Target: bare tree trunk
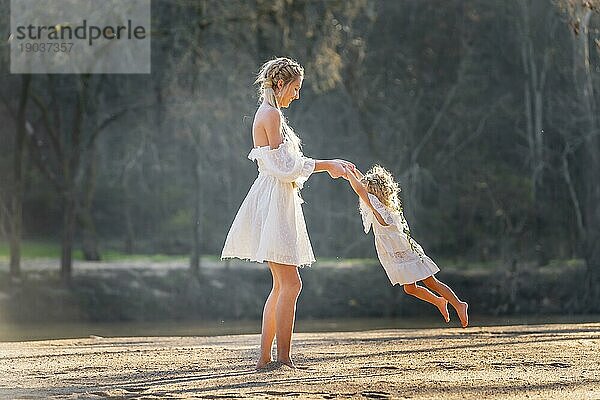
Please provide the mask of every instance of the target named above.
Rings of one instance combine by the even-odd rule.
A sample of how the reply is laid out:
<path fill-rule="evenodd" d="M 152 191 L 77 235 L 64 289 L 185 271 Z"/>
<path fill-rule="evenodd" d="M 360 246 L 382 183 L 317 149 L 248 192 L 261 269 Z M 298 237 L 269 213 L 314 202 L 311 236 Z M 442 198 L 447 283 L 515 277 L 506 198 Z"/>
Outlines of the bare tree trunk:
<path fill-rule="evenodd" d="M 81 153 L 81 141 L 83 130 L 83 121 L 86 110 L 87 91 L 89 82 L 89 75 L 84 75 L 78 80 L 79 88 L 73 118 L 73 122 L 70 140 L 71 147 L 67 157 L 62 160 L 64 175 L 64 182 L 65 188 L 63 196 L 63 229 L 61 263 L 61 277 L 65 283 L 70 283 L 72 272 L 72 256 L 73 242 L 76 226 L 77 208 L 77 175 L 80 167 Z"/>
<path fill-rule="evenodd" d="M 22 231 L 22 212 L 23 190 L 23 174 L 22 170 L 23 162 L 23 154 L 26 131 L 26 110 L 29 93 L 29 88 L 31 80 L 31 75 L 22 75 L 21 92 L 18 109 L 14 157 L 13 176 L 13 186 L 10 194 L 9 221 L 10 271 L 11 278 L 15 278 L 20 276 L 21 243 Z"/>
<path fill-rule="evenodd" d="M 133 254 L 135 241 L 135 233 L 132 215 L 131 214 L 131 209 L 132 197 L 130 187 L 129 174 L 135 163 L 137 155 L 141 154 L 141 147 L 132 159 L 126 163 L 123 169 L 120 181 L 120 185 L 123 195 L 124 200 L 123 209 L 123 213 L 125 225 L 125 233 L 124 252 L 127 254 Z"/>
<path fill-rule="evenodd" d="M 541 193 L 543 189 L 543 174 L 545 167 L 545 148 L 543 127 L 544 115 L 544 106 L 543 102 L 546 76 L 546 72 L 549 65 L 549 54 L 548 49 L 544 49 L 544 54 L 541 60 L 534 47 L 531 27 L 533 18 L 538 18 L 532 13 L 530 1 L 520 1 L 521 9 L 520 29 L 521 33 L 521 57 L 525 77 L 524 86 L 524 101 L 527 130 L 526 134 L 528 142 L 529 150 L 531 181 L 531 196 L 533 204 L 535 222 L 534 226 L 535 238 L 535 247 L 538 265 L 545 265 L 548 261 L 548 255 L 542 240 L 544 227 L 544 217 L 542 208 Z"/>
<path fill-rule="evenodd" d="M 563 178 L 567 185 L 569 191 L 569 195 L 572 203 L 576 218 L 577 228 L 577 232 L 580 237 L 585 237 L 585 229 L 582 214 L 580 202 L 571 174 L 570 170 L 568 157 L 570 152 L 568 148 L 562 153 L 562 168 Z"/>
<path fill-rule="evenodd" d="M 124 245 L 124 249 L 125 253 L 129 254 L 133 254 L 134 250 L 135 236 L 133 221 L 131 214 L 131 207 L 130 205 L 132 197 L 129 188 L 128 176 L 124 176 L 121 187 L 122 187 L 125 202 L 123 210 L 124 214 L 126 231 L 126 236 Z M 128 174 L 125 171 L 124 174 Z"/>
<path fill-rule="evenodd" d="M 202 156 L 201 149 L 199 149 L 197 145 L 192 167 L 194 172 L 195 183 L 194 210 L 193 239 L 192 252 L 190 263 L 190 269 L 196 276 L 200 269 L 200 250 L 202 231 L 202 205 L 203 201 L 202 188 L 202 169 L 200 161 Z"/>
<path fill-rule="evenodd" d="M 600 173 L 600 139 L 598 127 L 596 102 L 590 65 L 589 48 L 589 23 L 594 11 L 598 12 L 600 4 L 597 0 L 586 2 L 563 0 L 560 4 L 569 14 L 571 20 L 573 51 L 573 77 L 579 102 L 582 110 L 583 125 L 579 128 L 582 141 L 582 161 L 581 207 L 584 230 L 580 236 L 586 268 L 584 303 L 587 312 L 597 312 L 600 305 L 600 185 L 597 178 Z"/>
<path fill-rule="evenodd" d="M 79 215 L 79 222 L 82 229 L 82 250 L 84 259 L 88 261 L 101 261 L 101 256 L 98 247 L 98 243 L 96 229 L 93 218 L 92 213 L 93 200 L 96 186 L 96 162 L 97 162 L 95 149 L 93 146 L 90 150 L 88 164 L 86 169 L 84 185 L 83 202 Z"/>
<path fill-rule="evenodd" d="M 586 262 L 586 305 L 587 311 L 597 311 L 600 297 L 600 184 L 597 179 L 600 172 L 600 143 L 597 124 L 596 109 L 589 55 L 589 23 L 592 13 L 590 9 L 579 8 L 578 12 L 580 24 L 579 34 L 575 38 L 575 65 L 574 72 L 580 98 L 585 111 L 587 130 L 585 137 L 583 166 L 584 176 L 584 205 L 586 224 L 585 238 L 583 242 L 584 252 L 584 258 Z"/>
<path fill-rule="evenodd" d="M 61 277 L 64 283 L 68 283 L 71 281 L 72 273 L 72 253 L 76 222 L 76 212 L 74 194 L 73 196 L 72 188 L 64 194 L 63 203 L 63 224 L 61 258 Z"/>

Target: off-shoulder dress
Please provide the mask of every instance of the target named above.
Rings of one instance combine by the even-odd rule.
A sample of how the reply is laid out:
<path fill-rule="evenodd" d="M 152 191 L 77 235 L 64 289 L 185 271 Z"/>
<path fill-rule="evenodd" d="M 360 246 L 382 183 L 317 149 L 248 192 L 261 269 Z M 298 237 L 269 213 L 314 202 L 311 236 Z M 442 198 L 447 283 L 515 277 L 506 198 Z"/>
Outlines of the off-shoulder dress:
<path fill-rule="evenodd" d="M 277 263 L 293 265 L 301 267 L 310 265 L 315 259 L 307 230 L 301 204 L 304 203 L 298 192 L 315 169 L 315 160 L 304 156 L 300 150 L 286 137 L 279 147 L 273 149 L 269 146 L 254 147 L 248 155 L 249 159 L 257 162 L 259 173 L 242 203 L 234 219 L 225 241 L 220 259 L 237 258 L 258 262 L 272 261 Z"/>

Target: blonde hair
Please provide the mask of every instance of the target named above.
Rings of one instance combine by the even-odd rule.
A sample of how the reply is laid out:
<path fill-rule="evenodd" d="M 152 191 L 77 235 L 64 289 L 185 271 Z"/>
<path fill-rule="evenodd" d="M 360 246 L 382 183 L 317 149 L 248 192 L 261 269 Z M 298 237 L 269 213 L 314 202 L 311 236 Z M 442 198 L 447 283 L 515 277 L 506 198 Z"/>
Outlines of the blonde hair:
<path fill-rule="evenodd" d="M 278 104 L 274 89 L 279 81 L 283 80 L 283 88 L 300 77 L 304 78 L 304 68 L 296 61 L 292 59 L 284 57 L 278 57 L 270 60 L 264 63 L 257 74 L 254 84 L 258 84 L 259 103 L 266 100 L 269 105 L 279 110 L 281 118 L 282 135 L 286 138 L 291 141 L 296 150 L 300 152 L 301 146 L 301 140 L 289 125 Z"/>
<path fill-rule="evenodd" d="M 399 198 L 398 194 L 401 190 L 400 186 L 395 180 L 390 171 L 379 165 L 374 165 L 365 174 L 361 181 L 365 186 L 368 192 L 374 195 L 387 207 L 394 211 L 402 212 L 402 204 Z"/>

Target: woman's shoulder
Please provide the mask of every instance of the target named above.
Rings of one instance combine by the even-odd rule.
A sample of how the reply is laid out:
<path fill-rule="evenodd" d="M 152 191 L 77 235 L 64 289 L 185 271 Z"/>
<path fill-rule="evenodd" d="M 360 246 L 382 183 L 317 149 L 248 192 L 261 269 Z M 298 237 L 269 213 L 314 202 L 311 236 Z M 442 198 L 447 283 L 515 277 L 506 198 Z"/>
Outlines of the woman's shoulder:
<path fill-rule="evenodd" d="M 281 124 L 281 115 L 279 110 L 267 104 L 261 104 L 255 114 L 253 125 L 253 137 L 254 145 L 257 146 L 269 145 L 273 140 L 272 136 L 276 131 L 278 136 Z"/>

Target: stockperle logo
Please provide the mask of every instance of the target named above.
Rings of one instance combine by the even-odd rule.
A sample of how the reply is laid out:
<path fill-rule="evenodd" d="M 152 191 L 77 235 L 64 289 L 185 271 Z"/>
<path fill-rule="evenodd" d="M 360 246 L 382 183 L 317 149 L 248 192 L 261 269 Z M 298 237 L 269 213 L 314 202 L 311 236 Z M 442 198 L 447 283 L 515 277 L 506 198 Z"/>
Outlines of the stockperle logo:
<path fill-rule="evenodd" d="M 150 0 L 11 0 L 11 73 L 150 73 Z"/>

